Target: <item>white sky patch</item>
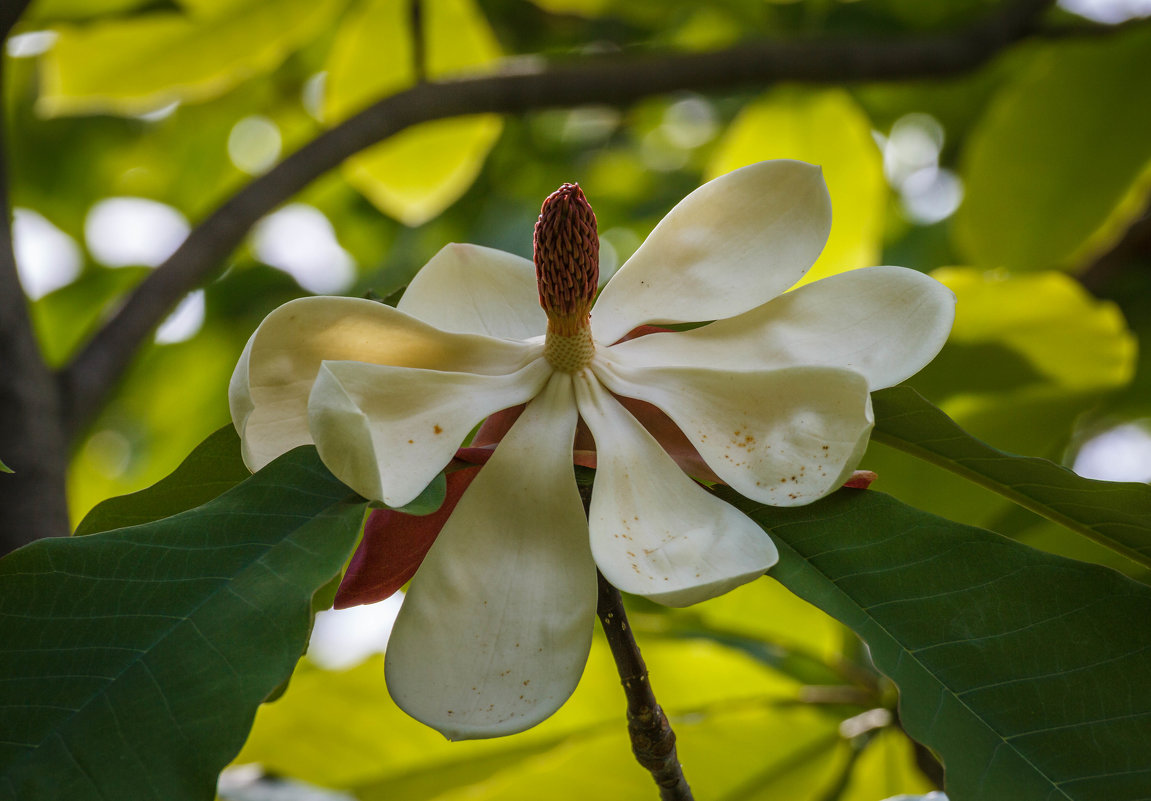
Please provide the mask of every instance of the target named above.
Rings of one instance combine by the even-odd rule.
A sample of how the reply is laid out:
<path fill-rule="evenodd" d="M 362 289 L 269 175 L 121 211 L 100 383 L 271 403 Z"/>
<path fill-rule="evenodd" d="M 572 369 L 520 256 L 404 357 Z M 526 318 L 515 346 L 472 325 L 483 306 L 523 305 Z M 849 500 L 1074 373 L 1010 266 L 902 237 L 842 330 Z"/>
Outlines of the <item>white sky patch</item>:
<path fill-rule="evenodd" d="M 1151 419 L 1134 423 L 1124 424 L 1099 434 L 1085 442 L 1076 454 L 1073 470 L 1082 477 L 1112 481 L 1127 481 L 1151 483 Z"/>
<path fill-rule="evenodd" d="M 1116 24 L 1132 19 L 1151 16 L 1151 0 L 1059 0 L 1058 5 L 1068 11 L 1094 21 L 1107 24 Z"/>
<path fill-rule="evenodd" d="M 228 157 L 236 167 L 247 174 L 256 175 L 264 172 L 276 162 L 282 151 L 282 138 L 280 130 L 274 121 L 262 115 L 251 115 L 238 121 L 231 130 L 227 144 Z"/>
<path fill-rule="evenodd" d="M 664 113 L 661 125 L 666 139 L 675 146 L 684 149 L 694 149 L 712 140 L 718 132 L 718 123 L 713 105 L 705 97 L 693 95 L 677 101 L 668 106 Z"/>
<path fill-rule="evenodd" d="M 913 173 L 906 178 L 900 186 L 902 207 L 907 217 L 918 224 L 929 225 L 943 220 L 951 216 L 959 207 L 964 194 L 962 180 L 953 172 L 945 168 L 930 166 Z"/>
<path fill-rule="evenodd" d="M 121 432 L 112 428 L 97 430 L 88 438 L 81 452 L 81 457 L 88 466 L 107 478 L 116 479 L 125 474 L 131 465 L 133 457 L 133 448 L 129 439 Z"/>
<path fill-rule="evenodd" d="M 301 102 L 306 112 L 314 119 L 323 122 L 323 107 L 327 78 L 327 72 L 323 71 L 314 74 L 305 81 L 301 91 Z"/>
<path fill-rule="evenodd" d="M 398 592 L 392 596 L 377 603 L 336 610 L 326 610 L 317 614 L 309 645 L 308 658 L 320 666 L 330 670 L 340 670 L 354 667 L 373 654 L 384 652 L 403 599 L 403 592 Z"/>
<path fill-rule="evenodd" d="M 171 116 L 180 106 L 180 101 L 173 101 L 169 103 L 149 111 L 141 113 L 135 116 L 139 119 L 150 122 L 157 122 L 165 119 Z"/>
<path fill-rule="evenodd" d="M 356 801 L 355 797 L 345 792 L 326 789 L 293 779 L 280 776 L 270 778 L 266 776 L 263 768 L 259 764 L 231 765 L 218 776 L 217 792 L 222 801 Z"/>
<path fill-rule="evenodd" d="M 351 286 L 356 276 L 355 263 L 350 254 L 339 245 L 334 229 L 327 217 L 317 209 L 308 204 L 289 204 L 260 221 L 253 230 L 253 247 L 258 259 L 291 275 L 305 290 L 317 294 L 340 294 Z"/>
<path fill-rule="evenodd" d="M 204 290 L 195 290 L 187 295 L 158 328 L 155 335 L 155 343 L 160 344 L 171 344 L 185 341 L 193 337 L 202 327 L 205 317 L 206 308 Z"/>
<path fill-rule="evenodd" d="M 888 136 L 876 133 L 875 137 L 884 155 L 884 172 L 889 184 L 899 192 L 903 212 L 907 219 L 919 225 L 930 225 L 948 218 L 957 210 L 963 199 L 964 191 L 962 181 L 956 173 L 939 165 L 939 159 L 945 139 L 945 133 L 941 124 L 931 115 L 920 113 L 910 113 L 899 118 L 894 124 Z"/>
<path fill-rule="evenodd" d="M 15 35 L 8 39 L 6 46 L 7 55 L 13 58 L 29 58 L 41 55 L 47 52 L 56 42 L 58 35 L 55 31 L 33 31 Z"/>
<path fill-rule="evenodd" d="M 156 201 L 133 197 L 115 197 L 100 201 L 90 210 L 85 223 L 85 239 L 89 251 L 95 259 L 110 267 L 145 266 L 153 267 L 162 263 L 176 250 L 186 237 L 190 229 L 186 218 L 175 208 Z"/>
<path fill-rule="evenodd" d="M 81 252 L 75 241 L 40 214 L 30 209 L 16 208 L 14 212 L 13 231 L 13 244 L 19 278 L 27 296 L 34 300 L 70 283 L 79 275 L 83 260 Z"/>

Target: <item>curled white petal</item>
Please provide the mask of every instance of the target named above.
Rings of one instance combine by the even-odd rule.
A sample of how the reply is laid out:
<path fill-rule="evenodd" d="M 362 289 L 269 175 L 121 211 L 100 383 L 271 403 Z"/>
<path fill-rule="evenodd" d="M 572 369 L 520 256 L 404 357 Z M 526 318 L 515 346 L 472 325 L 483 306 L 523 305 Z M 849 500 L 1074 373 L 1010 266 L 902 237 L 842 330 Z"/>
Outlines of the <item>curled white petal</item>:
<path fill-rule="evenodd" d="M 586 523 L 572 468 L 571 452 L 577 418 L 569 375 L 555 373 L 543 393 L 531 402 L 462 498 L 414 578 L 389 641 L 385 667 L 389 691 L 400 708 L 452 739 L 496 737 L 528 729 L 553 713 L 571 695 L 582 673 L 590 646 L 596 603 L 596 572 L 588 544 Z"/>
<path fill-rule="evenodd" d="M 232 378 L 229 392 L 234 422 L 241 436 L 243 457 L 248 468 L 255 471 L 293 447 L 313 441 L 308 429 L 308 398 L 323 360 L 346 361 L 494 375 L 514 373 L 539 353 L 539 346 L 482 336 L 443 332 L 398 310 L 370 300 L 335 297 L 309 297 L 289 302 L 268 315 L 251 338 Z"/>
<path fill-rule="evenodd" d="M 605 286 L 592 312 L 592 329 L 597 342 L 611 345 L 640 324 L 656 322 L 690 322 L 727 318 L 761 305 L 796 283 L 812 265 L 826 243 L 831 223 L 830 201 L 820 168 L 797 161 L 778 160 L 763 162 L 739 169 L 706 183 L 686 197 L 659 223 L 648 238 Z"/>
<path fill-rule="evenodd" d="M 650 402 L 669 415 L 720 479 L 747 497 L 775 506 L 805 505 L 837 489 L 851 474 L 865 451 L 873 420 L 867 381 L 861 374 L 839 368 L 795 367 L 744 373 L 693 367 L 648 367 L 627 364 L 601 355 L 593 365 L 596 374 L 613 393 Z"/>
<path fill-rule="evenodd" d="M 589 512 L 591 546 L 597 565 L 613 586 L 671 606 L 685 606 L 720 595 L 763 574 L 779 557 L 771 538 L 742 512 L 712 496 L 681 471 L 653 437 L 586 371 L 575 378 L 580 413 L 597 441 L 597 476 Z"/>
<path fill-rule="evenodd" d="M 514 374 L 496 376 L 374 365 L 355 362 L 323 362 L 309 398 L 309 427 L 322 461 L 335 476 L 364 497 L 398 508 L 412 501 L 450 460 L 468 433 L 488 415 L 524 402 L 538 394 L 553 371 L 547 361 L 539 357 Z"/>
<path fill-rule="evenodd" d="M 417 274 L 407 288 L 397 308 L 445 331 L 481 334 L 497 337 L 524 340 L 545 334 L 546 316 L 539 302 L 534 265 L 531 261 L 509 253 L 476 245 L 452 243 L 442 248 Z"/>
<path fill-rule="evenodd" d="M 710 367 L 742 371 L 808 365 L 847 368 L 865 375 L 872 390 L 892 386 L 915 374 L 936 356 L 949 335 L 955 317 L 955 296 L 947 287 L 927 275 L 901 267 L 884 266 L 853 270 L 795 289 L 751 311 L 686 332 L 653 334 L 615 345 L 612 350 L 631 363 Z"/>

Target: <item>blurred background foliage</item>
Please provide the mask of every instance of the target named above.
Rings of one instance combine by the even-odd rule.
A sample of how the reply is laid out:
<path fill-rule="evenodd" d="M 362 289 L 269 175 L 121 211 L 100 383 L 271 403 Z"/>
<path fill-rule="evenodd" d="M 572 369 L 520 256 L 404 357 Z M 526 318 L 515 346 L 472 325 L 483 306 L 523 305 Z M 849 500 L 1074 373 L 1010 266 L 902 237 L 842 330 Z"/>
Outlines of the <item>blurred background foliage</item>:
<path fill-rule="evenodd" d="M 1101 479 L 1151 481 L 1151 357 L 1137 343 L 1151 341 L 1151 26 L 1123 19 L 1151 12 L 1147 3 L 1067 1 L 1044 17 L 1060 34 L 1036 36 L 957 78 L 815 86 L 787 85 L 661 96 L 621 109 L 593 106 L 507 117 L 484 115 L 425 123 L 352 158 L 263 220 L 210 284 L 190 294 L 165 322 L 75 452 L 68 486 L 74 523 L 104 498 L 140 489 L 168 474 L 207 434 L 228 423 L 226 381 L 247 338 L 266 312 L 306 293 L 392 296 L 446 242 L 473 242 L 528 256 L 540 200 L 563 181 L 579 181 L 597 210 L 604 278 L 630 255 L 668 208 L 704 180 L 763 158 L 796 158 L 822 165 L 835 208 L 832 236 L 810 279 L 886 262 L 933 273 L 959 296 L 955 334 L 937 361 L 909 382 L 965 428 L 1001 450 L 1049 458 Z M 992 0 L 801 0 L 629 0 L 422 0 L 417 46 L 410 3 L 399 0 L 35 0 L 7 45 L 5 70 L 11 198 L 18 263 L 43 351 L 54 366 L 64 364 L 122 298 L 225 198 L 320 132 L 374 100 L 428 79 L 592 52 L 702 51 L 767 38 L 948 34 L 998 7 Z M 701 798 L 869 801 L 933 789 L 931 760 L 900 733 L 892 689 L 847 630 L 771 582 L 762 581 L 699 607 L 675 612 L 632 603 L 656 687 L 679 732 L 685 769 Z M 264 707 L 238 764 L 220 786 L 226 798 L 315 797 L 374 799 L 536 798 L 544 785 L 553 798 L 647 797 L 650 780 L 629 761 L 617 679 L 599 644 L 574 700 L 541 727 L 503 740 L 452 745 L 395 710 L 385 692 L 378 654 L 389 612 L 384 608 L 337 620 L 319 617 L 314 654 L 280 701 Z M 875 488 L 952 519 L 991 528 L 1032 545 L 1132 572 L 1132 565 L 972 484 L 876 444 L 862 465 L 879 473 Z M 359 656 L 347 646 L 365 635 Z"/>

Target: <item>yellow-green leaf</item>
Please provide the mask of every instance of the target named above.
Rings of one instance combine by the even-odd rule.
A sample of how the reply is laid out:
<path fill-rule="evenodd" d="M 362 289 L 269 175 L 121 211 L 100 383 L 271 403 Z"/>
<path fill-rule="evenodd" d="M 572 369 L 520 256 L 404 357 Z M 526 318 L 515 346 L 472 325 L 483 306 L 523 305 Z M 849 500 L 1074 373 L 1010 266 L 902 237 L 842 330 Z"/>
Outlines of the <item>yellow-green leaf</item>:
<path fill-rule="evenodd" d="M 831 194 L 833 221 L 829 242 L 803 282 L 878 263 L 880 258 L 887 188 L 882 170 L 882 156 L 871 135 L 871 125 L 865 113 L 845 91 L 837 89 L 816 92 L 782 89 L 773 91 L 744 108 L 728 128 L 707 169 L 708 179 L 764 159 L 789 158 L 820 165 Z"/>
<path fill-rule="evenodd" d="M 1092 298 L 1074 279 L 1056 271 L 1012 276 L 1002 272 L 986 272 L 970 268 L 946 268 L 932 273 L 958 295 L 953 334 L 937 358 L 908 382 L 970 434 L 1002 451 L 1059 460 L 1075 419 L 1107 393 L 1123 387 L 1134 375 L 1136 342 L 1115 304 Z M 961 521 L 1002 531 L 996 516 L 1012 505 L 970 482 L 874 443 L 863 465 L 879 473 L 878 489 L 891 493 L 910 504 Z"/>
<path fill-rule="evenodd" d="M 341 674 L 313 669 L 298 671 L 283 698 L 261 708 L 245 747 L 235 761 L 239 764 L 258 762 L 269 771 L 332 788 L 387 788 L 391 800 L 432 797 L 451 788 L 465 776 L 469 783 L 507 768 L 514 774 L 519 766 L 502 764 L 499 755 L 516 754 L 522 756 L 542 751 L 563 752 L 562 744 L 574 738 L 596 738 L 606 733 L 624 737 L 621 752 L 630 760 L 626 742 L 625 700 L 612 659 L 599 633 L 577 692 L 554 716 L 526 732 L 502 738 L 448 743 L 440 734 L 406 716 L 389 698 L 384 682 L 382 659 L 376 657 Z M 741 653 L 710 642 L 646 639 L 641 643 L 656 693 L 670 714 L 707 707 L 754 708 L 762 714 L 765 708 L 789 704 L 797 697 L 800 686 Z M 418 785 L 424 788 L 424 794 L 409 796 L 400 789 Z M 637 765 L 640 780 L 651 782 Z"/>
<path fill-rule="evenodd" d="M 957 243 L 974 264 L 1023 270 L 1078 266 L 1114 241 L 1142 211 L 1151 183 L 1141 176 L 1151 159 L 1151 31 L 1144 29 L 1126 35 L 1063 44 L 1039 55 L 997 98 L 969 139 L 961 171 L 966 191 L 965 201 L 956 214 L 954 231 Z"/>
<path fill-rule="evenodd" d="M 418 225 L 438 215 L 469 189 L 502 129 L 502 120 L 495 114 L 427 123 L 408 130 L 348 160 L 344 171 L 349 181 L 383 212 L 409 225 Z M 409 4 L 403 0 L 371 0 L 347 17 L 338 33 L 329 66 L 325 100 L 325 118 L 335 123 L 378 99 L 414 85 L 416 74 Z M 500 47 L 486 21 L 472 0 L 426 0 L 422 5 L 427 77 L 434 79 L 476 71 L 500 57 Z"/>
<path fill-rule="evenodd" d="M 1133 377 L 1137 344 L 1116 304 L 1095 299 L 1075 280 L 1055 271 L 1013 276 L 1000 272 L 985 272 L 970 268 L 947 268 L 934 271 L 933 275 L 957 294 L 957 315 L 949 342 L 950 349 L 995 345 L 1005 348 L 1022 359 L 1033 373 L 1034 381 L 1019 385 L 1017 391 L 1025 395 L 1058 392 L 1102 392 L 1122 387 Z M 962 416 L 965 407 L 964 394 L 984 394 L 963 391 L 961 382 L 971 377 L 952 376 L 950 392 L 956 399 L 943 408 L 952 416 Z M 941 372 L 939 365 L 927 369 L 932 372 Z"/>
<path fill-rule="evenodd" d="M 226 8 L 217 15 L 198 19 L 171 12 L 96 23 L 82 27 L 60 25 L 58 41 L 44 58 L 41 94 L 37 109 L 48 115 L 103 113 L 134 115 L 148 112 L 174 102 L 199 102 L 219 96 L 250 77 L 275 68 L 291 52 L 325 28 L 344 0 L 250 0 Z"/>

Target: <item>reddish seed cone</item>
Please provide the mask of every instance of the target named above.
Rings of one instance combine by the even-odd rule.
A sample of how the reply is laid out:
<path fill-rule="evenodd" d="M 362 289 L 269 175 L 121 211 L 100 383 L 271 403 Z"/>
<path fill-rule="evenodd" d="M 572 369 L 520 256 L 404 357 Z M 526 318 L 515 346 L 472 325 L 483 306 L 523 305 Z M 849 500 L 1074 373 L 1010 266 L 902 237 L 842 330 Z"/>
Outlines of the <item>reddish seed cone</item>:
<path fill-rule="evenodd" d="M 544 201 L 534 230 L 533 245 L 540 304 L 549 317 L 549 332 L 569 338 L 585 327 L 598 285 L 598 268 L 599 246 L 595 214 L 578 184 L 565 183 Z"/>

